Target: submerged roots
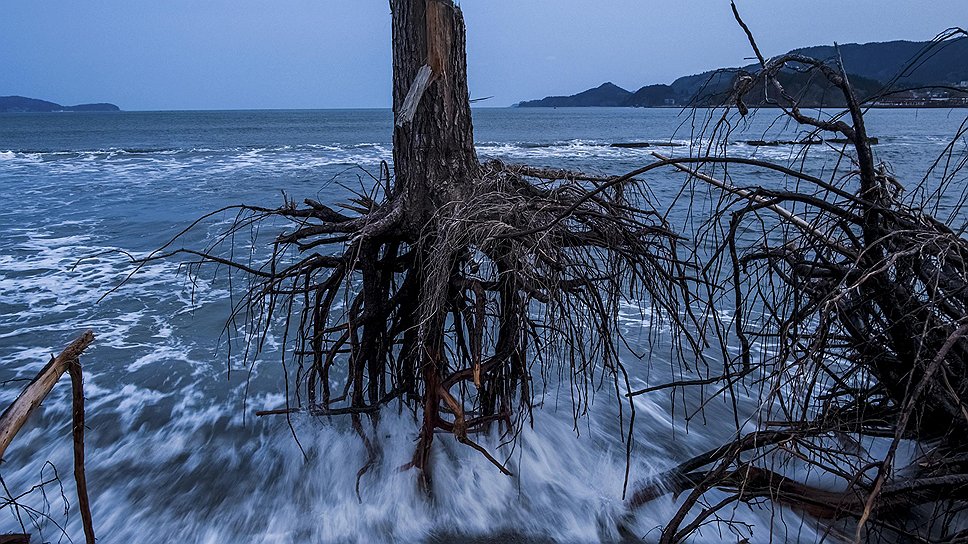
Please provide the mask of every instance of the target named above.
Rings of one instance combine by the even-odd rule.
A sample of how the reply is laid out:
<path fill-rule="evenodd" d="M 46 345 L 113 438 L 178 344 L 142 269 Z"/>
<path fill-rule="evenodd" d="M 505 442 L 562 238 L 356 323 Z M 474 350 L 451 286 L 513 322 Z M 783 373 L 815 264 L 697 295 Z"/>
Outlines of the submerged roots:
<path fill-rule="evenodd" d="M 236 306 L 236 315 L 248 330 L 247 356 L 257 356 L 266 332 L 276 319 L 296 345 L 294 362 L 287 366 L 293 386 L 286 408 L 264 411 L 260 415 L 306 412 L 318 415 L 350 415 L 374 458 L 376 447 L 364 436 L 359 415 L 378 417 L 380 409 L 396 401 L 421 417 L 421 430 L 412 463 L 426 477 L 434 434 L 444 431 L 484 455 L 506 475 L 511 471 L 471 437 L 495 426 L 510 439 L 525 423 L 537 397 L 535 378 L 552 376 L 571 385 L 574 417 L 584 415 L 593 392 L 610 383 L 617 395 L 629 389 L 619 355 L 621 336 L 617 318 L 624 300 L 646 300 L 682 328 L 684 343 L 695 342 L 684 321 L 691 267 L 677 257 L 678 238 L 653 208 L 641 184 L 507 165 L 494 161 L 481 166 L 481 178 L 469 183 L 461 198 L 441 204 L 419 232 L 409 232 L 399 192 L 385 176 L 378 197 L 360 194 L 340 210 L 308 199 L 302 207 L 288 201 L 279 209 L 243 207 L 228 233 L 215 244 L 231 244 L 235 233 L 277 216 L 293 225 L 276 239 L 271 257 L 259 266 L 216 257 L 218 246 L 196 254 L 247 274 L 253 280 Z"/>
<path fill-rule="evenodd" d="M 620 398 L 622 433 L 634 422 L 633 397 L 665 389 L 703 388 L 701 405 L 718 398 L 732 405 L 736 438 L 640 485 L 629 499 L 630 510 L 669 494 L 686 496 L 662 533 L 662 542 L 679 542 L 709 523 L 739 526 L 722 512 L 739 502 L 781 504 L 816 519 L 845 520 L 827 529 L 923 540 L 964 538 L 957 513 L 968 499 L 968 404 L 968 241 L 905 196 L 899 181 L 875 161 L 860 105 L 841 66 L 796 55 L 761 60 L 758 72 L 738 75 L 732 97 L 741 118 L 749 113 L 744 98 L 756 89 L 809 133 L 803 142 L 825 133 L 844 143 L 835 167 L 822 178 L 799 169 L 755 159 L 726 156 L 726 143 L 735 124 L 729 108 L 712 127 L 706 154 L 658 160 L 624 176 L 600 178 L 579 173 L 490 162 L 473 167 L 474 179 L 450 180 L 446 192 L 418 200 L 384 168 L 373 189 L 336 208 L 311 200 L 274 209 L 240 206 L 234 224 L 206 251 L 178 250 L 152 255 L 151 260 L 185 252 L 243 273 L 249 281 L 231 319 L 246 331 L 246 359 L 259 355 L 269 330 L 283 330 L 287 376 L 287 406 L 259 414 L 348 415 L 370 456 L 360 477 L 381 452 L 362 423 L 391 404 L 412 411 L 421 428 L 411 463 L 428 485 L 432 442 L 438 433 L 450 434 L 510 475 L 506 462 L 476 442 L 474 436 L 496 428 L 509 441 L 526 424 L 548 377 L 569 385 L 574 418 L 584 415 L 594 393 L 607 385 Z M 681 368 L 697 376 L 633 391 L 622 363 L 620 315 L 627 300 L 650 305 L 654 324 L 663 319 Z M 640 177 L 660 168 L 676 168 L 689 177 L 680 196 L 709 191 L 711 213 L 693 233 L 681 233 L 667 223 Z M 843 94 L 846 112 L 823 118 L 806 115 L 778 81 L 789 69 L 807 72 Z M 264 260 L 231 258 L 235 237 L 278 218 L 288 224 Z M 940 183 L 929 190 L 938 200 L 966 162 L 949 147 Z M 780 183 L 742 187 L 733 180 L 750 171 L 772 173 Z M 757 413 L 743 413 L 736 400 L 743 394 L 758 399 Z M 902 443 L 917 443 L 910 460 L 895 468 Z M 796 468 L 822 475 L 824 486 L 795 478 Z M 707 503 L 708 491 L 727 491 L 726 499 Z"/>

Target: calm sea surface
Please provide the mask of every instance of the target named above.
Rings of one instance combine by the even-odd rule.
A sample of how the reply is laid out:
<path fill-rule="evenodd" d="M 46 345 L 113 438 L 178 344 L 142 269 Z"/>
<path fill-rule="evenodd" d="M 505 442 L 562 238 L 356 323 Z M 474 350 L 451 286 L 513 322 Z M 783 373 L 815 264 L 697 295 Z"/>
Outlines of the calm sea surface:
<path fill-rule="evenodd" d="M 304 456 L 283 420 L 255 418 L 254 410 L 284 405 L 279 337 L 254 368 L 226 356 L 224 327 L 230 308 L 228 283 L 215 273 L 193 285 L 176 261 L 153 263 L 108 294 L 133 269 L 125 254 L 142 255 L 160 246 L 198 216 L 232 203 L 278 206 L 283 195 L 337 202 L 391 159 L 391 112 L 382 110 L 0 114 L 0 381 L 0 405 L 10 403 L 26 380 L 84 328 L 94 329 L 99 339 L 83 359 L 88 403 L 88 478 L 100 542 L 345 542 L 446 540 L 455 534 L 499 539 L 508 533 L 569 543 L 617 540 L 616 523 L 621 516 L 625 458 L 613 391 L 601 391 L 588 418 L 574 424 L 567 386 L 548 382 L 533 427 L 525 430 L 515 448 L 497 448 L 497 436 L 487 443 L 509 459 L 515 478 L 504 477 L 474 452 L 443 435 L 435 444 L 435 495 L 431 501 L 416 488 L 413 473 L 398 470 L 411 456 L 418 425 L 408 414 L 384 416 L 376 433 L 384 445 L 382 457 L 355 492 L 356 473 L 365 458 L 361 443 L 345 421 L 294 420 Z M 481 157 L 617 175 L 652 161 L 649 150 L 609 148 L 612 142 L 646 141 L 701 145 L 705 119 L 670 109 L 479 109 L 473 115 Z M 65 541 L 57 523 L 76 541 L 83 538 L 72 497 L 69 385 L 64 381 L 14 442 L 0 470 L 9 497 L 58 476 L 62 479 L 22 498 L 19 514 L 32 533 L 42 527 L 44 541 Z M 637 418 L 631 476 L 633 483 L 724 441 L 734 429 L 729 405 L 715 401 L 687 426 L 688 400 L 663 392 L 636 398 Z M 919 180 L 965 119 L 963 110 L 877 110 L 869 114 L 869 131 L 880 139 L 875 152 L 903 181 Z M 754 148 L 741 142 L 797 137 L 773 112 L 763 111 L 735 128 L 726 153 L 789 162 L 795 158 L 790 146 Z M 815 528 L 789 513 L 774 517 L 769 509 L 740 506 L 734 515 L 753 526 L 752 542 L 769 540 L 772 531 L 812 540 Z M 627 355 L 635 389 L 677 377 L 663 352 L 646 361 Z M 657 528 L 676 510 L 671 496 L 640 510 L 630 527 L 657 540 Z M 647 349 L 650 317 L 631 300 L 621 319 L 634 347 Z M 646 179 L 659 202 L 672 202 L 683 177 L 667 171 Z M 232 217 L 219 215 L 186 238 L 183 245 L 205 248 Z M 818 147 L 806 158 L 805 168 L 821 172 L 832 169 L 837 153 Z M 16 508 L 0 509 L 0 533 L 19 530 Z M 737 540 L 710 527 L 699 540 Z M 762 175 L 750 174 L 747 183 L 768 183 Z M 674 227 L 686 219 L 674 211 L 669 217 Z M 60 485 L 71 504 L 67 518 Z M 686 153 L 684 146 L 659 151 Z M 749 414 L 758 407 L 746 399 Z"/>

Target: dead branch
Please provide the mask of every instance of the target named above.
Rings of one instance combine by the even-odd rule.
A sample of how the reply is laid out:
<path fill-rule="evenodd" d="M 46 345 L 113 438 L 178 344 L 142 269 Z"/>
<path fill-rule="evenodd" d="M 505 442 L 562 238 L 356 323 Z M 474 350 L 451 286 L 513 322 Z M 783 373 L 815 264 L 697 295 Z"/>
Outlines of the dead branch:
<path fill-rule="evenodd" d="M 46 365 L 24 389 L 18 397 L 0 416 L 0 459 L 13 439 L 26 422 L 30 415 L 43 401 L 63 374 L 69 372 L 72 383 L 72 425 L 74 464 L 74 473 L 80 511 L 87 544 L 94 544 L 95 539 L 84 466 L 84 400 L 82 376 L 79 357 L 94 340 L 93 331 L 86 331 Z M 24 541 L 29 542 L 29 534 Z"/>
<path fill-rule="evenodd" d="M 42 369 L 24 389 L 14 402 L 6 408 L 0 417 L 0 459 L 16 435 L 26 422 L 30 415 L 41 403 L 62 375 L 79 356 L 94 341 L 94 335 L 92 331 L 87 331 L 75 340 L 56 357 L 52 357 L 50 362 Z"/>

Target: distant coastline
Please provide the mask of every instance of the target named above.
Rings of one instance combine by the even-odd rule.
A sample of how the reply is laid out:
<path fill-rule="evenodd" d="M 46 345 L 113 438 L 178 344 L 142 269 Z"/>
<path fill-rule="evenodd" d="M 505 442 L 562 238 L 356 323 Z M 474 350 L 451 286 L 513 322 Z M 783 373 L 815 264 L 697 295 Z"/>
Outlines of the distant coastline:
<path fill-rule="evenodd" d="M 868 105 L 880 108 L 951 108 L 968 107 L 968 38 L 952 39 L 930 57 L 920 61 L 914 69 L 905 70 L 909 62 L 928 46 L 929 42 L 894 41 L 843 45 L 839 47 L 822 46 L 799 49 L 790 52 L 818 59 L 833 59 L 840 56 L 857 98 L 863 101 L 875 97 L 881 97 Z M 583 107 L 715 107 L 726 105 L 731 99 L 734 80 L 737 74 L 758 72 L 758 65 L 749 65 L 739 68 L 727 68 L 681 77 L 670 84 L 649 84 L 633 92 L 610 82 L 570 96 L 553 96 L 517 103 L 516 107 L 532 108 Z M 794 70 L 781 72 L 779 78 L 785 89 L 795 96 L 800 107 L 843 107 L 843 100 L 826 82 Z M 766 91 L 754 89 L 745 96 L 749 106 L 762 107 L 777 106 L 766 99 Z"/>
<path fill-rule="evenodd" d="M 116 112 L 121 110 L 117 105 L 106 103 L 100 103 L 82 104 L 71 106 L 65 106 L 53 102 L 20 96 L 2 96 L 0 99 L 0 113 L 40 113 L 63 112 Z"/>

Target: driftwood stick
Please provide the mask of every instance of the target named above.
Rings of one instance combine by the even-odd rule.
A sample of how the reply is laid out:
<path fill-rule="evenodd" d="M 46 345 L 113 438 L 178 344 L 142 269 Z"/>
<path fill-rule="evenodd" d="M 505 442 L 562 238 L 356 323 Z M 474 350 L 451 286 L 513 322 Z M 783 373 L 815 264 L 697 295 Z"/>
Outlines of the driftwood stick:
<path fill-rule="evenodd" d="M 51 360 L 26 387 L 18 397 L 0 416 L 0 460 L 13 439 L 25 423 L 32 412 L 44 399 L 72 362 L 77 360 L 79 356 L 94 340 L 93 331 L 87 331 L 75 340 L 59 355 Z"/>
<path fill-rule="evenodd" d="M 94 340 L 93 331 L 88 330 L 75 340 L 56 357 L 52 359 L 24 389 L 18 397 L 0 416 L 0 460 L 16 435 L 26 422 L 32 412 L 41 404 L 65 371 L 70 373 L 72 384 L 72 401 L 74 456 L 74 472 L 77 489 L 79 507 L 87 544 L 95 544 L 95 539 L 86 482 L 84 467 L 84 404 L 83 383 L 79 356 Z M 0 538 L 0 542 L 6 542 L 5 537 L 22 538 L 26 540 L 8 540 L 12 542 L 29 542 L 29 535 L 5 535 Z"/>
<path fill-rule="evenodd" d="M 74 359 L 68 365 L 68 371 L 71 377 L 72 389 L 72 398 L 74 461 L 74 474 L 78 499 L 78 503 L 87 544 L 95 544 L 95 537 L 86 480 L 85 469 L 84 427 L 85 423 L 84 404 L 83 378 L 81 366 L 78 359 Z"/>

